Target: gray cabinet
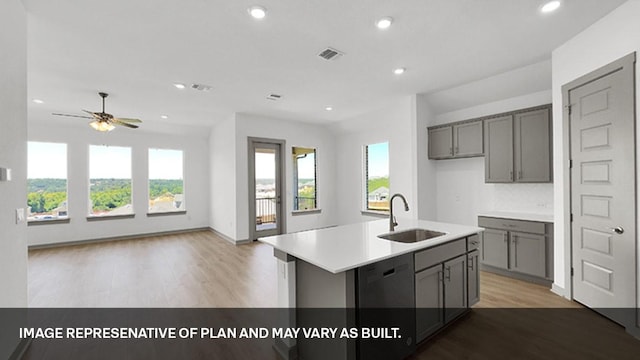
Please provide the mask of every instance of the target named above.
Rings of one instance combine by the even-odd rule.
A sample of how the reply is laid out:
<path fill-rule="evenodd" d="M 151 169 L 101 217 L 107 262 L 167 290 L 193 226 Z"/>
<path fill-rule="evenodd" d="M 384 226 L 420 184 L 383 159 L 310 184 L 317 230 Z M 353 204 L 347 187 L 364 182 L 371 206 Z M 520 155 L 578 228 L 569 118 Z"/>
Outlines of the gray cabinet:
<path fill-rule="evenodd" d="M 513 182 L 513 117 L 510 115 L 502 117 L 486 120 L 484 121 L 485 150 L 485 182 L 490 183 L 500 183 Z"/>
<path fill-rule="evenodd" d="M 418 342 L 424 339 L 439 329 L 444 325 L 444 289 L 442 265 L 437 265 L 416 273 L 415 278 L 416 314 L 416 341 Z"/>
<path fill-rule="evenodd" d="M 467 301 L 469 308 L 479 302 L 480 298 L 479 259 L 479 250 L 475 250 L 470 252 L 467 256 L 468 278 L 468 301 Z"/>
<path fill-rule="evenodd" d="M 446 127 L 443 127 L 431 129 L 428 130 L 428 155 L 429 159 L 442 159 L 449 158 L 453 157 L 453 146 L 452 129 L 451 125 Z"/>
<path fill-rule="evenodd" d="M 460 239 L 415 253 L 415 295 L 416 317 L 416 341 L 420 342 L 440 329 L 445 325 L 463 314 L 469 308 L 469 288 L 474 292 L 474 303 L 479 300 L 479 279 L 477 271 L 469 275 L 468 257 L 470 253 L 466 250 L 470 247 L 474 249 L 478 242 L 478 236 L 474 235 L 467 238 Z M 476 255 L 477 259 L 477 250 L 474 250 Z M 469 281 L 475 281 L 471 285 Z M 468 276 L 473 276 L 472 280 Z"/>
<path fill-rule="evenodd" d="M 483 132 L 482 121 L 466 121 L 468 122 L 455 123 L 444 126 L 432 127 L 428 129 L 428 151 L 429 159 L 446 159 L 468 157 L 479 156 L 483 156 Z"/>
<path fill-rule="evenodd" d="M 514 117 L 514 148 L 515 182 L 550 182 L 552 162 L 551 155 L 551 133 L 549 109 L 540 110 L 517 114 Z"/>
<path fill-rule="evenodd" d="M 552 182 L 552 176 L 550 106 L 545 108 L 528 111 L 517 112 L 484 120 L 485 166 L 485 183 L 502 183 L 519 182 L 523 183 L 542 182 Z"/>
<path fill-rule="evenodd" d="M 481 236 L 481 252 L 480 256 L 482 269 L 501 274 L 548 285 L 553 277 L 553 225 L 549 223 L 511 219 L 487 217 L 479 216 L 478 225 L 486 229 Z"/>
<path fill-rule="evenodd" d="M 481 121 L 476 121 L 474 122 L 469 122 L 453 125 L 453 151 L 455 157 L 460 157 L 483 156 L 484 152 L 483 145 L 483 126 Z"/>
<path fill-rule="evenodd" d="M 464 254 L 443 264 L 444 276 L 444 294 L 445 292 L 444 313 L 445 323 L 449 322 L 465 312 L 467 308 L 467 255 Z"/>
<path fill-rule="evenodd" d="M 497 229 L 486 228 L 482 235 L 483 239 L 481 248 L 482 250 L 482 263 L 503 269 L 508 269 L 508 258 L 509 254 L 508 247 L 508 231 Z"/>
<path fill-rule="evenodd" d="M 511 242 L 509 258 L 510 262 L 510 270 L 541 277 L 545 277 L 545 267 L 546 263 L 545 256 L 545 235 L 516 232 L 510 232 L 509 237 Z"/>

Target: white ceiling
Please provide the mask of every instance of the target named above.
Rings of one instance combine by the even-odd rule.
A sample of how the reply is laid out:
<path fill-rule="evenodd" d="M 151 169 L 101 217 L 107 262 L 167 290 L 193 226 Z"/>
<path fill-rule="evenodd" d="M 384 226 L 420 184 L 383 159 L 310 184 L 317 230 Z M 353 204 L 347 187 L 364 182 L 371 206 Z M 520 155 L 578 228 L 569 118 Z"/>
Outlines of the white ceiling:
<path fill-rule="evenodd" d="M 556 13 L 543 15 L 538 12 L 542 0 L 405 0 L 399 1 L 365 0 L 23 0 L 28 12 L 28 96 L 46 101 L 40 105 L 29 102 L 30 121 L 83 121 L 50 116 L 52 112 L 79 113 L 79 109 L 100 110 L 98 91 L 110 92 L 106 110 L 117 116 L 142 118 L 146 124 L 161 123 L 209 126 L 239 111 L 308 122 L 326 123 L 349 118 L 375 108 L 382 102 L 415 93 L 436 93 L 494 75 L 549 60 L 552 50 L 621 4 L 625 0 L 566 0 Z M 336 61 L 324 61 L 316 55 L 328 45 L 347 54 Z M 171 85 L 175 82 L 208 84 L 214 87 L 209 93 L 189 89 L 179 91 Z M 247 8 L 257 3 L 268 8 L 267 17 L 259 22 L 248 16 Z M 381 16 L 391 16 L 396 20 L 390 29 L 381 32 L 373 23 Z M 407 67 L 407 72 L 399 77 L 391 72 L 395 67 Z M 276 102 L 265 99 L 272 92 L 284 97 Z M 456 105 L 444 98 L 444 109 L 450 110 Z M 331 113 L 324 110 L 329 104 L 335 109 Z M 162 114 L 168 115 L 170 119 L 159 119 Z"/>

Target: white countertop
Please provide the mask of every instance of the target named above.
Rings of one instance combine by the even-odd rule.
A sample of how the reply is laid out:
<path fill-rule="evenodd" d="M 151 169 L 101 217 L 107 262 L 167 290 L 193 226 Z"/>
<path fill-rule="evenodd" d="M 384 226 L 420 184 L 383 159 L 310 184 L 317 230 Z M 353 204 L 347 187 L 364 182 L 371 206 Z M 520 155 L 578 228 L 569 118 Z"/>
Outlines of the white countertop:
<path fill-rule="evenodd" d="M 543 213 L 534 213 L 516 212 L 494 211 L 486 211 L 478 213 L 478 216 L 493 217 L 510 219 L 523 220 L 542 222 L 552 223 L 554 222 L 554 218 L 553 214 Z"/>
<path fill-rule="evenodd" d="M 378 235 L 389 233 L 389 219 L 372 221 L 328 228 L 260 238 L 258 240 L 286 253 L 333 273 L 338 273 L 414 251 L 427 248 L 483 231 L 483 228 L 468 226 L 419 220 L 405 219 L 397 219 L 399 224 L 396 228 L 396 232 L 418 228 L 428 229 L 446 233 L 445 235 L 414 243 L 401 243 L 378 238 Z"/>

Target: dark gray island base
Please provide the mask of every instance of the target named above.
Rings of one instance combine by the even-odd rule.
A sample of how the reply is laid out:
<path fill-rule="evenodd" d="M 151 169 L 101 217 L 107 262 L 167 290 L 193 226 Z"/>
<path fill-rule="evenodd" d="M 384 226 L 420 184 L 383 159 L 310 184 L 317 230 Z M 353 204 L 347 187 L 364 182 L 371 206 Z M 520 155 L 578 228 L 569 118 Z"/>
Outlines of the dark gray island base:
<path fill-rule="evenodd" d="M 425 240 L 413 251 L 398 250 L 397 244 L 390 244 L 399 254 L 342 271 L 330 271 L 275 247 L 274 254 L 278 260 L 279 306 L 292 309 L 279 325 L 283 327 L 338 329 L 333 339 L 276 339 L 275 348 L 286 359 L 403 359 L 414 353 L 417 346 L 467 312 L 479 299 L 478 249 L 480 228 L 464 227 L 466 232 L 447 231 L 447 238 Z M 341 329 L 350 329 L 358 328 L 357 339 L 340 338 Z M 362 249 L 367 254 L 378 251 L 373 249 Z M 433 228 L 434 223 L 418 225 Z M 321 241 L 316 233 L 312 241 Z"/>

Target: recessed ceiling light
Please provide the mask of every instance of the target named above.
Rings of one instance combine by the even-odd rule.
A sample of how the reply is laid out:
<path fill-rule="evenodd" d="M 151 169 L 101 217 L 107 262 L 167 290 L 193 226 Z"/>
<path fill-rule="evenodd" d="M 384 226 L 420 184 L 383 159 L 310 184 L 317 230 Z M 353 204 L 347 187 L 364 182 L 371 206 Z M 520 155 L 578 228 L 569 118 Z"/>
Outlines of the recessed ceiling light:
<path fill-rule="evenodd" d="M 401 67 L 402 68 L 397 68 L 393 70 L 394 74 L 398 75 L 403 74 L 406 70 L 405 68 Z"/>
<path fill-rule="evenodd" d="M 163 119 L 168 119 L 168 116 L 166 115 L 161 115 L 160 117 Z"/>
<path fill-rule="evenodd" d="M 328 111 L 332 111 L 333 109 L 333 107 L 329 106 L 325 107 L 325 110 Z"/>
<path fill-rule="evenodd" d="M 39 99 L 33 99 L 32 101 L 37 104 L 43 104 L 44 102 L 43 100 Z"/>
<path fill-rule="evenodd" d="M 264 7 L 257 5 L 254 6 L 251 6 L 248 10 L 249 13 L 253 18 L 258 19 L 262 19 L 266 17 L 266 12 L 268 11 Z"/>
<path fill-rule="evenodd" d="M 553 0 L 555 1 L 550 1 L 544 4 L 540 9 L 541 12 L 544 13 L 548 13 L 552 12 L 556 10 L 560 7 L 561 3 L 559 0 Z"/>
<path fill-rule="evenodd" d="M 391 25 L 393 22 L 393 18 L 386 16 L 388 17 L 383 17 L 379 19 L 376 23 L 376 26 L 380 29 L 388 29 Z"/>
<path fill-rule="evenodd" d="M 173 85 L 178 89 L 184 89 L 187 87 L 184 84 L 180 83 L 174 83 Z"/>

